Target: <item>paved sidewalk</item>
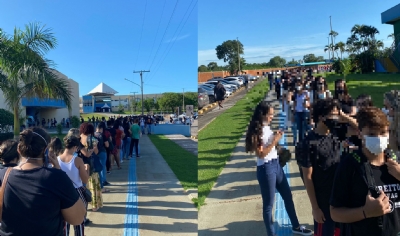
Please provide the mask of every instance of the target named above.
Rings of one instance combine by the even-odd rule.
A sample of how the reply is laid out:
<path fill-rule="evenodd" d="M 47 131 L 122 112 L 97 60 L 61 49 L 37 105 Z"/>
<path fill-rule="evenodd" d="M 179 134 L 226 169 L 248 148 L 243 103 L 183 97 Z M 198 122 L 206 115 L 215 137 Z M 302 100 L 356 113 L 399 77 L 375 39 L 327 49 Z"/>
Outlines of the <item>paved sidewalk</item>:
<path fill-rule="evenodd" d="M 182 135 L 165 135 L 165 137 L 166 137 L 177 144 L 184 149 L 192 153 L 197 156 L 198 154 L 198 143 L 192 139 L 184 136 Z"/>
<path fill-rule="evenodd" d="M 201 207 L 199 214 L 199 236 L 212 235 L 220 236 L 225 235 L 229 236 L 256 235 L 266 235 L 266 232 L 262 216 L 262 202 L 260 190 L 256 176 L 256 159 L 255 155 L 246 154 L 245 149 L 245 132 L 233 153 L 231 158 L 227 163 L 206 200 L 206 205 Z M 310 227 L 313 225 L 311 214 L 311 208 L 309 200 L 301 179 L 299 173 L 297 165 L 294 159 L 294 147 L 288 146 L 292 153 L 292 160 L 288 165 L 289 172 L 288 175 L 297 214 L 300 224 Z M 287 133 L 286 138 L 287 143 L 292 143 L 291 135 Z M 278 125 L 278 117 L 274 118 L 272 126 Z M 293 235 L 287 231 L 277 236 L 288 235 Z M 267 99 L 273 102 L 273 97 L 268 95 Z M 278 106 L 278 102 L 274 101 L 273 104 Z M 280 112 L 276 108 L 275 112 Z M 275 205 L 273 212 L 275 212 Z"/>
<path fill-rule="evenodd" d="M 88 218 L 93 222 L 85 228 L 85 235 L 88 236 L 124 235 L 124 227 L 134 227 L 131 221 L 125 224 L 127 204 L 135 204 L 132 202 L 127 203 L 129 165 L 131 161 L 136 161 L 136 166 L 138 198 L 138 217 L 139 235 L 143 236 L 172 235 L 197 235 L 197 223 L 198 213 L 193 203 L 183 189 L 178 180 L 163 158 L 147 136 L 143 135 L 140 141 L 141 149 L 141 158 L 123 162 L 121 170 L 113 170 L 107 175 L 107 179 L 111 184 L 108 188 L 111 192 L 103 194 L 104 207 L 97 212 L 88 211 Z"/>
<path fill-rule="evenodd" d="M 193 203 L 183 189 L 180 183 L 166 162 L 147 136 L 143 135 L 140 141 L 141 149 L 141 158 L 137 160 L 137 180 L 139 199 L 139 235 L 144 236 L 171 235 L 197 235 L 198 225 L 198 212 Z"/>

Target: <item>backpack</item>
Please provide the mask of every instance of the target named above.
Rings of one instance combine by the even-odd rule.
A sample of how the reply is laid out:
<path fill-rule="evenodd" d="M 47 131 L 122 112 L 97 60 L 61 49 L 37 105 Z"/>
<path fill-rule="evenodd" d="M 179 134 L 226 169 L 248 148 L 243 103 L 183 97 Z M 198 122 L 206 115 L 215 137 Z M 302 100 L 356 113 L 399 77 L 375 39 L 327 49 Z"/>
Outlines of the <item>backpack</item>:
<path fill-rule="evenodd" d="M 297 162 L 297 163 L 300 167 L 304 161 L 304 159 L 303 158 L 308 155 L 316 155 L 317 151 L 317 147 L 315 143 L 309 141 L 315 140 L 317 137 L 315 133 L 316 132 L 309 132 L 305 134 L 305 136 L 301 142 L 298 142 L 296 146 L 295 147 L 295 158 Z M 315 161 L 318 158 L 314 158 Z"/>

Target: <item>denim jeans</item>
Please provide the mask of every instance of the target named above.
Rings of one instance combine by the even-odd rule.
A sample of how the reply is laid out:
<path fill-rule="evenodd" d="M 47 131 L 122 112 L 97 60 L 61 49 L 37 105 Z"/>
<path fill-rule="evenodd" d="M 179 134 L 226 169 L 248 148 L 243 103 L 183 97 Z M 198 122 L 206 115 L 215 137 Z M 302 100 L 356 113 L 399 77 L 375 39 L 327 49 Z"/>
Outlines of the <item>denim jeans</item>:
<path fill-rule="evenodd" d="M 304 137 L 306 129 L 306 112 L 295 112 L 294 122 L 293 127 L 293 141 L 296 145 L 296 143 L 302 141 Z M 298 135 L 297 136 L 297 131 L 299 131 Z M 299 137 L 299 140 L 297 140 L 297 137 Z"/>
<path fill-rule="evenodd" d="M 147 126 L 147 130 L 148 134 L 151 134 L 151 124 L 148 124 Z"/>
<path fill-rule="evenodd" d="M 123 158 L 125 158 L 125 159 L 129 157 L 130 151 L 131 141 L 131 137 L 126 137 L 128 138 L 124 141 L 123 146 Z"/>
<path fill-rule="evenodd" d="M 100 183 L 102 189 L 104 187 L 103 183 L 106 182 L 106 174 L 107 172 L 106 167 L 107 153 L 105 152 L 99 152 L 98 155 L 100 159 L 100 161 L 103 167 L 103 170 L 99 173 L 100 175 Z"/>
<path fill-rule="evenodd" d="M 140 126 L 141 128 L 142 135 L 143 134 L 145 134 L 145 127 L 144 126 Z"/>
<path fill-rule="evenodd" d="M 274 204 L 275 198 L 275 188 L 279 192 L 283 199 L 286 211 L 290 219 L 293 228 L 298 228 L 299 224 L 294 205 L 291 191 L 287 180 L 282 168 L 279 164 L 278 160 L 274 158 L 274 160 L 257 167 L 257 178 L 260 186 L 263 204 L 263 218 L 267 233 L 268 236 L 275 236 L 274 225 L 272 221 L 272 209 Z"/>

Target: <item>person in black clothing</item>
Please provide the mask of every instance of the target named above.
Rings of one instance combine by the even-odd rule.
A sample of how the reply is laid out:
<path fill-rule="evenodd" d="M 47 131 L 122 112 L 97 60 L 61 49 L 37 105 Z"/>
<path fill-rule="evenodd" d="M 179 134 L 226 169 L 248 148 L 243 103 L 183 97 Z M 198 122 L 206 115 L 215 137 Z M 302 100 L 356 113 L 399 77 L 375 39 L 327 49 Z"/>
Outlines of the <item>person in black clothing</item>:
<path fill-rule="evenodd" d="M 339 105 L 334 99 L 327 99 L 325 100 L 320 100 L 313 104 L 313 119 L 316 126 L 315 130 L 310 131 L 302 142 L 302 153 L 296 153 L 296 157 L 301 167 L 304 183 L 311 203 L 314 222 L 314 231 L 320 236 L 333 236 L 335 231 L 335 223 L 330 216 L 329 203 L 333 181 L 336 169 L 340 160 L 340 140 L 332 132 L 336 127 L 335 123 L 339 120 Z"/>
<path fill-rule="evenodd" d="M 277 100 L 280 100 L 281 98 L 281 81 L 279 77 L 277 75 L 275 78 L 275 90 L 277 98 Z"/>
<path fill-rule="evenodd" d="M 374 107 L 367 107 L 360 110 L 357 114 L 357 119 L 362 145 L 360 149 L 346 155 L 339 164 L 335 178 L 330 201 L 331 218 L 335 221 L 346 224 L 345 231 L 345 236 L 357 236 L 361 235 L 372 236 L 396 236 L 400 231 L 400 210 L 399 206 L 400 198 L 400 166 L 396 160 L 399 157 L 394 156 L 386 157 L 384 152 L 389 142 L 389 122 L 386 115 L 378 108 Z"/>
<path fill-rule="evenodd" d="M 346 114 L 355 115 L 356 111 L 356 106 L 355 108 L 354 102 L 349 93 L 345 81 L 341 79 L 339 79 L 335 81 L 335 85 L 334 98 L 339 100 L 341 104 L 341 108 Z"/>
<path fill-rule="evenodd" d="M 219 108 L 223 108 L 222 103 L 222 102 L 224 99 L 224 98 L 226 91 L 224 87 L 220 82 L 219 80 L 217 84 L 214 88 L 214 96 L 217 102 L 218 102 Z"/>
<path fill-rule="evenodd" d="M 9 167 L 13 167 L 17 166 L 19 159 L 19 155 L 17 151 L 18 142 L 14 140 L 10 139 L 3 142 L 0 146 L 0 158 L 2 161 L 2 167 L 4 168 Z"/>
<path fill-rule="evenodd" d="M 107 158 L 106 162 L 107 172 L 109 175 L 111 172 L 111 154 L 115 159 L 117 149 L 116 146 L 116 141 L 115 137 L 116 135 L 116 131 L 113 127 L 114 123 L 114 119 L 113 119 L 106 121 L 107 125 L 107 129 L 106 130 L 110 132 L 112 143 L 113 149 L 109 148 L 107 148 Z M 109 185 L 110 183 L 106 181 L 104 184 L 104 186 Z"/>

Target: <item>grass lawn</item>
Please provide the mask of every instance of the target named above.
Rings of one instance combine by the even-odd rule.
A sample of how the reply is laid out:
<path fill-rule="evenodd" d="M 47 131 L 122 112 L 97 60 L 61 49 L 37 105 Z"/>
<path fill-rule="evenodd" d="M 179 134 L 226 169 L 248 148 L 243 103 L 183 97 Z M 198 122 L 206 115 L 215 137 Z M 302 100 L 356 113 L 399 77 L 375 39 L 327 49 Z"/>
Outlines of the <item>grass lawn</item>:
<path fill-rule="evenodd" d="M 253 89 L 249 91 L 245 97 L 239 101 L 231 108 L 227 110 L 219 116 L 205 128 L 200 131 L 198 137 L 199 140 L 198 145 L 198 190 L 199 196 L 198 203 L 198 207 L 204 204 L 206 198 L 225 165 L 227 160 L 230 158 L 233 151 L 245 131 L 247 127 L 256 105 L 264 98 L 269 87 L 267 78 L 256 85 Z"/>
<path fill-rule="evenodd" d="M 352 74 L 346 76 L 347 86 L 352 97 L 354 99 L 361 94 L 367 94 L 371 96 L 373 101 L 374 105 L 381 108 L 383 107 L 383 94 L 391 90 L 395 90 L 400 88 L 400 75 L 396 74 Z M 327 79 L 329 89 L 333 92 L 334 88 L 334 80 L 341 78 L 345 78 L 341 75 L 329 75 L 325 78 Z"/>
<path fill-rule="evenodd" d="M 165 160 L 178 179 L 185 190 L 190 189 L 196 189 L 198 185 L 197 172 L 197 156 L 190 152 L 184 149 L 174 142 L 162 135 L 150 135 L 148 136 Z M 196 203 L 197 199 L 192 200 Z"/>

